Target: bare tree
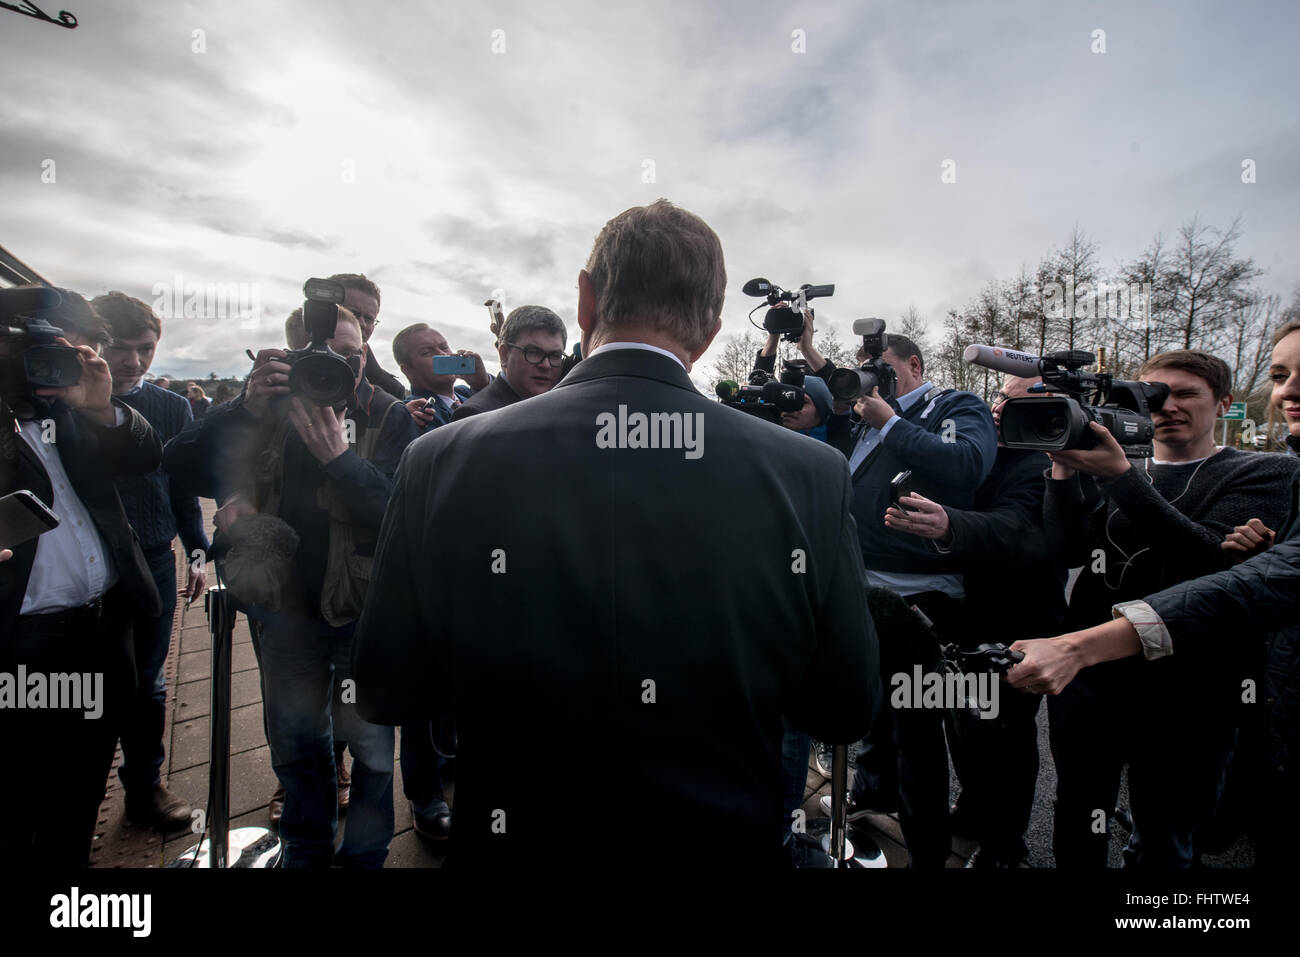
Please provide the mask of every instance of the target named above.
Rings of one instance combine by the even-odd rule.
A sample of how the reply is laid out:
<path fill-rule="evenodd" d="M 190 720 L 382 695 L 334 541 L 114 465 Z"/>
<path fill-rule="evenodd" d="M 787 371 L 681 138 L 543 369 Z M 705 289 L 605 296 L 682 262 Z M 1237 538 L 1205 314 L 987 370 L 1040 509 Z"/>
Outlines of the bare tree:
<path fill-rule="evenodd" d="M 917 308 L 914 303 L 910 303 L 905 311 L 900 315 L 897 332 L 913 341 L 919 348 L 923 356 L 928 355 L 931 349 L 929 328 L 928 324 Z"/>
<path fill-rule="evenodd" d="M 840 340 L 834 324 L 827 321 L 818 323 L 824 326 L 823 330 L 815 342 L 816 350 L 838 367 L 853 367 L 857 365 L 854 350 Z"/>
<path fill-rule="evenodd" d="M 1188 349 L 1195 347 L 1213 351 L 1220 343 L 1225 324 L 1238 310 L 1247 307 L 1253 295 L 1249 284 L 1262 273 L 1252 259 L 1234 259 L 1232 246 L 1240 237 L 1240 216 L 1223 231 L 1200 223 L 1198 215 L 1194 217 L 1182 226 L 1168 266 L 1161 275 L 1170 303 L 1169 321 L 1181 348 Z"/>
<path fill-rule="evenodd" d="M 754 358 L 763 343 L 756 331 L 748 330 L 742 334 L 730 336 L 718 357 L 714 359 L 710 367 L 712 377 L 716 380 L 730 379 L 739 383 L 746 382 L 754 364 Z"/>

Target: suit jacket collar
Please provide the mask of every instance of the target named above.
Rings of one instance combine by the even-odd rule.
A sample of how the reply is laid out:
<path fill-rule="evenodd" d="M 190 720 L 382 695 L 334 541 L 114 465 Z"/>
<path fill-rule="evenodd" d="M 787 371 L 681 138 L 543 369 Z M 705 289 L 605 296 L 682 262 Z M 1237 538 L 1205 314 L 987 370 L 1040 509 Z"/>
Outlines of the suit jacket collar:
<path fill-rule="evenodd" d="M 670 358 L 643 349 L 616 349 L 583 359 L 570 372 L 555 388 L 560 388 L 577 383 L 601 378 L 631 376 L 654 380 L 678 387 L 698 395 L 698 391 L 681 365 Z"/>

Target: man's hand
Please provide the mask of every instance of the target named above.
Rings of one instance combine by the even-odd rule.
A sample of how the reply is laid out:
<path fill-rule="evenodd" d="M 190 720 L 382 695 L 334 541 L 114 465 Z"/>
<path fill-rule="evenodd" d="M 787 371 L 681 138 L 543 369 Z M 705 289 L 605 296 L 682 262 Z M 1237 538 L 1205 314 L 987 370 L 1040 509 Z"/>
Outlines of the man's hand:
<path fill-rule="evenodd" d="M 1107 478 L 1117 478 L 1132 467 L 1122 448 L 1111 433 L 1103 425 L 1090 421 L 1089 426 L 1098 443 L 1093 449 L 1060 451 L 1048 453 L 1054 465 L 1059 464 L 1065 468 Z M 1069 478 L 1070 474 L 1059 474 L 1054 467 L 1053 478 Z"/>
<path fill-rule="evenodd" d="M 67 405 L 98 424 L 107 427 L 115 426 L 116 416 L 111 402 L 112 380 L 108 364 L 95 350 L 87 346 L 77 346 L 76 350 L 81 367 L 81 376 L 76 384 L 60 388 L 37 388 L 36 394 L 60 399 Z M 59 344 L 72 347 L 66 339 L 59 337 L 54 340 Z"/>
<path fill-rule="evenodd" d="M 415 398 L 407 402 L 406 406 L 416 424 L 422 428 L 426 428 L 435 421 L 436 400 Z"/>
<path fill-rule="evenodd" d="M 343 434 L 343 415 L 335 412 L 334 408 L 309 405 L 294 396 L 289 405 L 290 421 L 312 455 L 324 466 L 348 451 L 349 445 Z"/>
<path fill-rule="evenodd" d="M 471 357 L 475 360 L 475 371 L 463 379 L 475 393 L 487 387 L 490 382 L 489 375 L 480 356 L 473 351 L 461 349 L 457 351 L 456 356 Z"/>
<path fill-rule="evenodd" d="M 1083 665 L 1077 652 L 1061 638 L 1016 641 L 1011 646 L 1011 650 L 1024 653 L 1024 659 L 1012 666 L 1006 674 L 1006 679 L 1013 687 L 1033 693 L 1058 694 L 1070 683 Z"/>
<path fill-rule="evenodd" d="M 1227 535 L 1221 547 L 1231 553 L 1234 561 L 1241 562 L 1268 549 L 1275 541 L 1277 533 L 1263 524 L 1261 520 L 1252 517 L 1246 525 L 1236 526 L 1233 531 Z"/>
<path fill-rule="evenodd" d="M 186 603 L 191 603 L 203 593 L 206 583 L 206 567 L 202 567 L 196 573 L 192 562 L 187 568 Z"/>
<path fill-rule="evenodd" d="M 879 429 L 883 427 L 896 413 L 893 407 L 879 396 L 879 389 L 875 388 L 870 396 L 861 396 L 857 402 L 857 408 L 860 416 L 869 426 Z"/>
<path fill-rule="evenodd" d="M 805 354 L 813 348 L 814 330 L 814 316 L 811 309 L 806 309 L 803 314 L 804 323 L 799 340 L 799 347 Z"/>
<path fill-rule="evenodd" d="M 13 552 L 9 549 L 0 549 L 0 563 L 8 560 L 13 557 Z"/>
<path fill-rule="evenodd" d="M 269 411 L 272 399 L 289 394 L 288 378 L 291 367 L 283 361 L 285 354 L 284 350 L 276 349 L 260 350 L 255 360 L 254 368 L 246 387 L 243 408 L 256 418 L 260 419 L 265 417 Z"/>
<path fill-rule="evenodd" d="M 938 504 L 916 493 L 900 497 L 900 504 L 913 511 L 908 512 L 896 507 L 890 507 L 885 514 L 885 524 L 888 528 L 913 534 L 923 538 L 939 541 L 945 543 L 951 540 L 950 522 L 946 510 Z"/>
<path fill-rule="evenodd" d="M 241 497 L 234 497 L 217 510 L 214 516 L 214 522 L 216 529 L 224 535 L 228 534 L 232 525 L 240 518 L 246 515 L 256 514 L 258 510 Z"/>

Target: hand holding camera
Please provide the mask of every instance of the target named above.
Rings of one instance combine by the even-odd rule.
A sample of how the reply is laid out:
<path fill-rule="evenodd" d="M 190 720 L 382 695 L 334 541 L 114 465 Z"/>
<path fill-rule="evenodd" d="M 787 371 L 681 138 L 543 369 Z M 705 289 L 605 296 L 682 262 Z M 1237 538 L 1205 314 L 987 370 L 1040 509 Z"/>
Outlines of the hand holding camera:
<path fill-rule="evenodd" d="M 74 348 L 81 368 L 79 377 L 74 383 L 60 388 L 47 387 L 34 389 L 37 395 L 61 399 L 67 405 L 98 424 L 110 428 L 117 422 L 111 401 L 112 381 L 108 364 L 95 350 L 87 346 L 79 346 Z M 54 340 L 57 344 L 72 349 L 71 344 L 60 336 Z"/>
<path fill-rule="evenodd" d="M 289 402 L 288 411 L 290 420 L 309 451 L 323 466 L 347 452 L 349 445 L 343 433 L 344 415 L 327 406 L 321 406 L 305 402 L 296 396 Z"/>
<path fill-rule="evenodd" d="M 243 407 L 256 418 L 264 418 L 270 410 L 272 399 L 288 395 L 290 391 L 288 383 L 291 367 L 284 359 L 286 355 L 285 350 L 275 349 L 264 349 L 257 354 L 253 371 L 248 382 L 243 403 Z"/>
<path fill-rule="evenodd" d="M 1113 435 L 1104 425 L 1094 421 L 1087 425 L 1095 437 L 1096 444 L 1091 448 L 1085 449 L 1080 448 L 1048 452 L 1053 464 L 1053 479 L 1069 478 L 1076 470 L 1103 478 L 1116 478 L 1131 468 L 1131 463 L 1125 452 Z"/>

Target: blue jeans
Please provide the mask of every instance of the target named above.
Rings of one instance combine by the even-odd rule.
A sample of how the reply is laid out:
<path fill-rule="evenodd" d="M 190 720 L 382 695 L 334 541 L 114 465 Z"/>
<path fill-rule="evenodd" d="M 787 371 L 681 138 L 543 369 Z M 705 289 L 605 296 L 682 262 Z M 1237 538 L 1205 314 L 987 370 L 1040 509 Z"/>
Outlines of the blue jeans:
<path fill-rule="evenodd" d="M 119 777 L 126 791 L 145 795 L 160 784 L 160 772 L 165 756 L 163 741 L 166 715 L 166 698 L 164 666 L 172 635 L 177 586 L 174 554 L 170 543 L 142 550 L 162 600 L 162 612 L 156 618 L 137 614 L 133 617 L 134 649 L 136 661 L 136 690 L 124 715 L 120 733 L 123 756 Z"/>
<path fill-rule="evenodd" d="M 793 812 L 802 806 L 807 783 L 808 766 L 811 743 L 810 736 L 798 730 L 787 720 L 783 718 L 782 764 L 783 842 L 789 842 L 792 837 Z"/>
<path fill-rule="evenodd" d="M 287 794 L 279 831 L 284 845 L 283 867 L 324 867 L 334 865 L 382 868 L 394 831 L 393 783 L 394 728 L 367 723 L 358 716 L 354 703 L 337 703 L 336 684 L 349 679 L 354 625 L 333 628 L 318 618 L 282 613 L 266 615 L 260 643 L 265 714 L 273 767 Z M 342 845 L 334 852 L 338 816 L 334 737 L 346 740 L 353 755 L 350 802 Z M 341 697 L 351 702 L 354 696 L 346 693 Z"/>

